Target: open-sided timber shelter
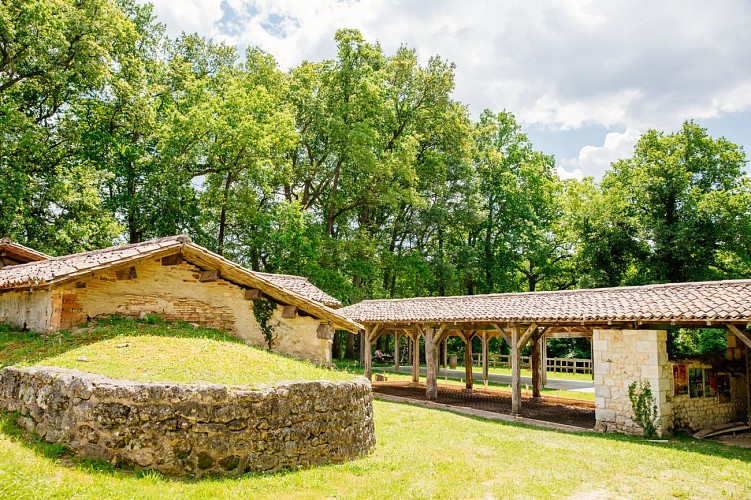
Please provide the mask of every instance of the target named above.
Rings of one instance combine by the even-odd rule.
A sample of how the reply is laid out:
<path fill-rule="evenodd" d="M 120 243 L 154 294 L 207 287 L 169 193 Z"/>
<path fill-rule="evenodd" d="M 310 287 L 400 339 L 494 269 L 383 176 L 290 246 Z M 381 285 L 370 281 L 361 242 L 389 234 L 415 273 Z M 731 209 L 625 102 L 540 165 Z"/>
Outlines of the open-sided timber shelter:
<path fill-rule="evenodd" d="M 335 328 L 358 333 L 363 327 L 332 309 L 342 304 L 310 283 L 304 277 L 253 272 L 194 243 L 186 236 L 176 236 L 59 257 L 50 257 L 6 239 L 0 240 L 0 321 L 38 332 L 51 332 L 76 326 L 91 319 L 116 315 L 139 317 L 155 314 L 170 320 L 195 323 L 228 331 L 257 345 L 266 346 L 267 341 L 254 314 L 255 301 L 270 299 L 275 305 L 268 324 L 272 326 L 273 349 L 278 352 L 321 363 L 331 363 L 331 343 Z"/>
<path fill-rule="evenodd" d="M 512 413 L 521 412 L 520 352 L 530 342 L 533 397 L 539 397 L 543 371 L 541 367 L 546 338 L 558 336 L 588 336 L 592 342 L 597 429 L 633 433 L 642 431 L 634 423 L 628 388 L 631 383 L 642 379 L 649 382 L 657 404 L 660 432 L 668 433 L 674 430 L 690 430 L 746 418 L 749 413 L 748 353 L 751 343 L 746 327 L 751 323 L 751 279 L 599 289 L 364 301 L 338 310 L 342 314 L 364 325 L 363 359 L 367 377 L 371 376 L 371 344 L 385 334 L 402 335 L 412 340 L 413 381 L 419 381 L 419 338 L 424 339 L 427 366 L 426 397 L 436 400 L 440 344 L 449 336 L 459 336 L 465 343 L 466 388 L 472 389 L 472 340 L 476 335 L 482 339 L 485 379 L 487 379 L 488 341 L 493 336 L 502 337 L 511 347 L 512 395 Z M 728 330 L 728 356 L 718 363 L 696 360 L 668 360 L 667 329 L 680 328 L 724 328 Z"/>

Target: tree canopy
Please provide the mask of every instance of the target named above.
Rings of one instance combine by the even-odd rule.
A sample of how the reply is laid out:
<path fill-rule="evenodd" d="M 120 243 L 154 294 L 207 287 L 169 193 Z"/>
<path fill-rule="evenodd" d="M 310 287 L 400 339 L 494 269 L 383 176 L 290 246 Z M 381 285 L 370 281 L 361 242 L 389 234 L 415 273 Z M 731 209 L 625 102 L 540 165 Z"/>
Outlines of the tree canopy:
<path fill-rule="evenodd" d="M 599 184 L 592 179 L 562 181 L 556 173 L 554 157 L 536 149 L 509 110 L 484 110 L 477 119 L 453 96 L 455 66 L 437 55 L 422 62 L 413 48 L 403 46 L 390 55 L 355 29 L 342 29 L 334 35 L 338 53 L 330 60 L 304 62 L 286 72 L 279 69 L 273 55 L 251 46 L 244 55 L 232 47 L 190 34 L 169 39 L 149 6 L 130 0 L 37 0 L 0 3 L 0 234 L 56 255 L 178 233 L 257 270 L 302 274 L 347 304 L 367 298 L 483 293 L 751 277 L 751 189 L 743 149 L 687 120 L 678 132 L 646 131 L 629 158 L 615 162 Z"/>

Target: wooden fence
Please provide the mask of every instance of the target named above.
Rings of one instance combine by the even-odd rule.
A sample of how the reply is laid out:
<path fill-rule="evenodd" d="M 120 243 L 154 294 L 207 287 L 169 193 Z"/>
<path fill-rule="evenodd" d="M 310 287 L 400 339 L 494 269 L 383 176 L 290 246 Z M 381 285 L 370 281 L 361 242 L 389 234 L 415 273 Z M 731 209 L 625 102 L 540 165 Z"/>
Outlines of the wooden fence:
<path fill-rule="evenodd" d="M 563 358 L 547 358 L 547 371 L 551 372 L 592 374 L 592 361 L 589 359 Z M 493 367 L 510 367 L 510 355 L 496 354 L 489 354 L 488 359 L 488 366 Z M 477 353 L 473 355 L 473 364 L 478 367 L 482 367 L 482 353 Z M 521 368 L 530 368 L 530 356 L 521 356 Z"/>

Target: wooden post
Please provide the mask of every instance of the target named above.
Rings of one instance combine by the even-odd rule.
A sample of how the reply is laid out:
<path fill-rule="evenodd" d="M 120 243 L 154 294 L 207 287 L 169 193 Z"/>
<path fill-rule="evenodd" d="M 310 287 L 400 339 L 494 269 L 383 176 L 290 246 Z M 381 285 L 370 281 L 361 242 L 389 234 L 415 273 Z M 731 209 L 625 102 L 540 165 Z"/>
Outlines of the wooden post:
<path fill-rule="evenodd" d="M 520 374 L 520 366 L 519 333 L 519 329 L 516 327 L 511 327 L 511 369 L 512 381 L 511 388 L 512 410 L 512 415 L 519 415 L 521 411 L 521 397 Z"/>
<path fill-rule="evenodd" d="M 439 347 L 436 343 L 436 331 L 432 328 L 426 328 L 424 331 L 427 371 L 426 382 L 426 400 L 433 401 L 437 400 L 437 395 L 438 391 L 437 384 L 437 378 L 439 355 L 438 351 Z"/>
<path fill-rule="evenodd" d="M 371 343 L 371 334 L 374 328 L 368 325 L 363 335 L 362 341 L 363 349 L 363 365 L 365 369 L 365 377 L 370 381 L 372 377 L 372 366 Z"/>
<path fill-rule="evenodd" d="M 488 365 L 489 343 L 489 335 L 487 332 L 483 332 L 482 337 L 482 347 L 483 351 L 482 355 L 483 361 L 483 383 L 486 388 L 488 385 Z"/>
<path fill-rule="evenodd" d="M 547 384 L 547 371 L 548 361 L 546 349 L 547 345 L 547 338 L 544 333 L 539 340 L 540 344 L 541 356 L 541 384 L 544 388 Z"/>
<path fill-rule="evenodd" d="M 399 359 L 400 351 L 399 347 L 400 335 L 398 332 L 395 332 L 394 337 L 395 338 L 394 343 L 394 367 L 398 372 L 400 360 Z"/>
<path fill-rule="evenodd" d="M 448 364 L 447 343 L 448 337 L 447 337 L 443 339 L 442 344 L 442 356 L 443 354 L 442 364 L 444 369 L 447 368 Z"/>
<path fill-rule="evenodd" d="M 465 332 L 463 336 L 465 341 L 465 350 L 464 363 L 465 367 L 466 389 L 473 389 L 473 370 L 472 347 L 472 339 L 474 335 L 474 331 L 469 334 Z"/>
<path fill-rule="evenodd" d="M 419 372 L 420 356 L 419 341 L 420 335 L 416 332 L 414 332 L 413 337 L 413 345 L 412 352 L 413 356 L 412 365 L 412 381 L 418 384 L 419 380 Z"/>
<path fill-rule="evenodd" d="M 532 376 L 533 398 L 540 398 L 541 361 L 540 339 L 533 335 L 532 340 L 531 364 Z"/>

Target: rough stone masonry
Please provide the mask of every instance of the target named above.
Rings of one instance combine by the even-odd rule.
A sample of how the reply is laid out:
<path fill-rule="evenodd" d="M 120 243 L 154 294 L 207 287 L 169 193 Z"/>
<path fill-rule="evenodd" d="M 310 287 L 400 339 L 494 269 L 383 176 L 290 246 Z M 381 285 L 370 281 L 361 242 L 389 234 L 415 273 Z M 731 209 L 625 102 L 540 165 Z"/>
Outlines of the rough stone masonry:
<path fill-rule="evenodd" d="M 18 423 L 27 430 L 36 432 L 47 441 L 64 444 L 78 456 L 104 460 L 119 466 L 156 470 L 171 476 L 237 475 L 251 471 L 266 472 L 340 462 L 368 453 L 375 445 L 371 385 L 366 379 L 340 382 L 290 382 L 255 390 L 234 389 L 216 385 L 180 385 L 161 383 L 141 383 L 114 379 L 56 367 L 6 367 L 0 371 L 0 408 L 19 413 Z"/>

